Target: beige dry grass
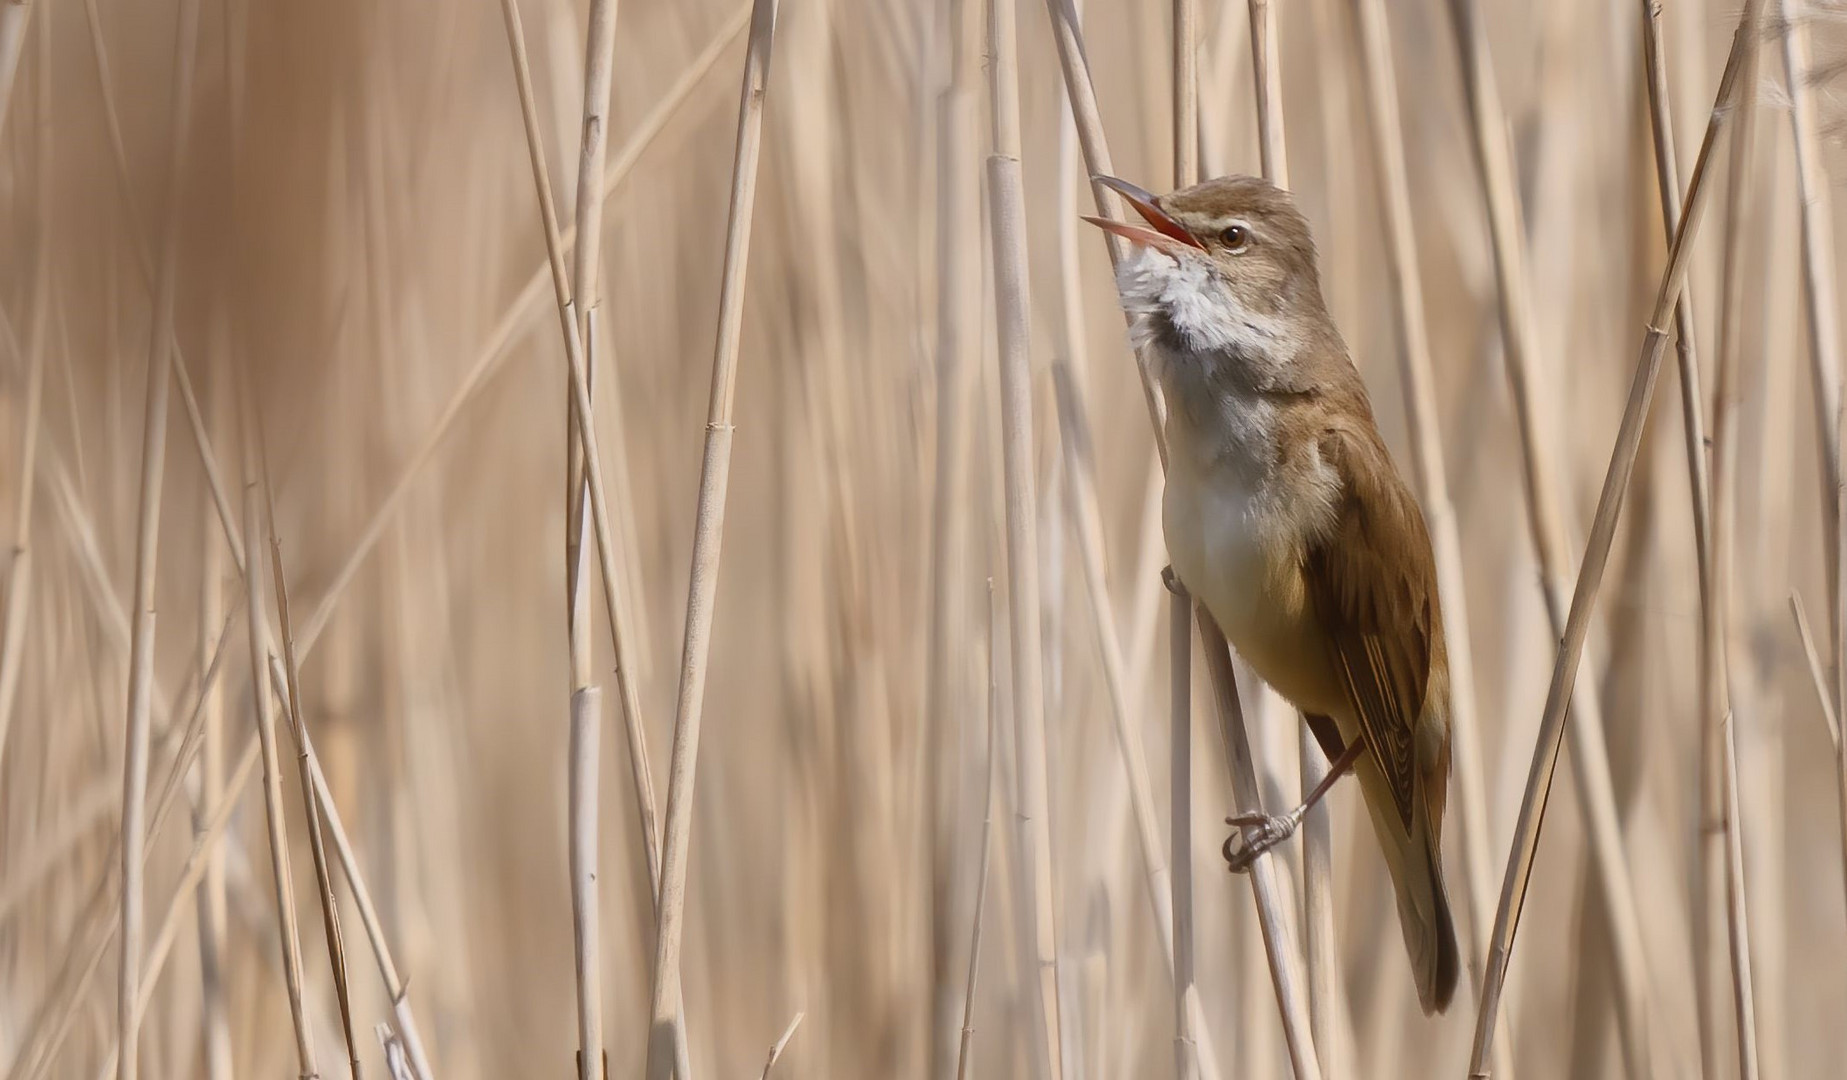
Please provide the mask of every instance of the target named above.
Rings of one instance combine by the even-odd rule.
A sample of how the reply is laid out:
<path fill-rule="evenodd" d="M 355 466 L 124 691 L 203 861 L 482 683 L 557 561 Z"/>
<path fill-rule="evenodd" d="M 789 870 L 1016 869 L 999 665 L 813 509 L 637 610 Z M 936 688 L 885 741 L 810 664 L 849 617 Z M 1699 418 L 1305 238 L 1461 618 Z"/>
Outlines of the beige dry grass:
<path fill-rule="evenodd" d="M 1846 175 L 1839 4 L 1757 0 L 1756 69 L 1694 169 L 1741 3 L 1490 0 L 1003 4 L 990 70 L 988 0 L 781 0 L 763 94 L 755 192 L 733 185 L 749 3 L 612 1 L 613 55 L 586 40 L 589 0 L 292 4 L 0 0 L 0 536 L 0 1078 L 346 1075 L 346 1029 L 367 1074 L 451 1079 L 569 1075 L 580 1040 L 605 1046 L 610 1077 L 641 1076 L 651 1035 L 682 1014 L 691 1076 L 1066 1077 L 1465 1076 L 1472 1051 L 1500 1077 L 1836 1077 L 1847 1054 L 1847 757 L 1840 734 L 1838 230 L 1828 204 Z M 1403 472 L 1425 494 L 1473 675 L 1474 745 L 1458 753 L 1448 857 L 1464 934 L 1486 946 L 1526 784 L 1565 758 L 1536 848 L 1512 953 L 1471 949 L 1474 979 L 1506 977 L 1499 1050 L 1475 1036 L 1476 993 L 1436 1020 L 1418 1015 L 1385 878 L 1354 790 L 1330 797 L 1330 889 L 1294 847 L 1265 858 L 1258 892 L 1223 872 L 1220 819 L 1237 804 L 1289 805 L 1306 770 L 1294 721 L 1241 672 L 1242 720 L 1218 656 L 1191 666 L 1191 718 L 1171 706 L 1152 489 L 1160 404 L 1124 339 L 1105 242 L 1072 226 L 1088 170 L 1156 186 L 1197 169 L 1286 175 L 1317 230 L 1328 292 Z M 693 514 L 710 441 L 730 446 L 728 512 Z M 1699 172 L 1709 221 L 1668 274 L 1684 182 Z M 1684 337 L 1645 426 L 1629 383 Z M 312 929 L 318 917 L 339 937 L 351 1016 Z M 1175 766 L 1190 769 L 1191 830 L 1171 830 Z"/>

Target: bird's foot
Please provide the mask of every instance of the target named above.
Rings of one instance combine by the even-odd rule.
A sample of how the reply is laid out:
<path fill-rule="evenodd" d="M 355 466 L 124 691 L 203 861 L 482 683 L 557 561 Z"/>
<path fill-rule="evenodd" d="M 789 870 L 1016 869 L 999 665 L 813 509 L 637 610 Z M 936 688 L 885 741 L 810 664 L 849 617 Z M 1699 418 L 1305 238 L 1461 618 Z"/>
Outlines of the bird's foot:
<path fill-rule="evenodd" d="M 1177 595 L 1185 595 L 1185 588 L 1178 578 L 1171 564 L 1163 567 L 1161 577 L 1163 584 L 1170 593 Z"/>
<path fill-rule="evenodd" d="M 1232 873 L 1247 873 L 1257 858 L 1286 841 L 1295 834 L 1302 821 L 1302 814 L 1297 811 L 1282 816 L 1259 813 L 1241 814 L 1226 818 L 1226 823 L 1236 830 L 1229 835 L 1222 848 L 1222 852 Z"/>

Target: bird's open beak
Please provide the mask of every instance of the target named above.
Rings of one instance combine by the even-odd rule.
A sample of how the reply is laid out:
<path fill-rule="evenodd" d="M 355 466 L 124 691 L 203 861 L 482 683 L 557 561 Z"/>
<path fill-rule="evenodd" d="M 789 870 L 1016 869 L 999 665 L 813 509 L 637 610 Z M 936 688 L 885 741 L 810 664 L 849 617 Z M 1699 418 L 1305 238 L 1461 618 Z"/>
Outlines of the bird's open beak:
<path fill-rule="evenodd" d="M 1145 228 L 1103 218 L 1087 216 L 1082 219 L 1130 241 L 1172 253 L 1181 248 L 1202 249 L 1202 245 L 1184 227 L 1157 206 L 1154 195 L 1139 187 L 1114 177 L 1097 175 L 1092 180 L 1116 191 L 1153 228 Z"/>

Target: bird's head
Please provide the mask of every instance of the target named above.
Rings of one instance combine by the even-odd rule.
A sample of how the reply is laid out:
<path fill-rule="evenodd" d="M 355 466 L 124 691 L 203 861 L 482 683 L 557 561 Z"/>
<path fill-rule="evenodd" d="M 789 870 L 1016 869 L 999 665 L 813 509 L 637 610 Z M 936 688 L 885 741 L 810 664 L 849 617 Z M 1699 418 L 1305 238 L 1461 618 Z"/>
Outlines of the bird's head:
<path fill-rule="evenodd" d="M 1097 176 L 1093 180 L 1119 193 L 1146 223 L 1146 227 L 1093 217 L 1086 220 L 1129 241 L 1133 248 L 1117 267 L 1117 284 L 1125 309 L 1136 318 L 1138 336 L 1171 352 L 1232 353 L 1259 367 L 1287 368 L 1328 322 L 1318 279 L 1315 249 L 1308 224 L 1287 192 L 1259 178 L 1240 176 L 1218 178 L 1159 197 L 1117 178 Z"/>

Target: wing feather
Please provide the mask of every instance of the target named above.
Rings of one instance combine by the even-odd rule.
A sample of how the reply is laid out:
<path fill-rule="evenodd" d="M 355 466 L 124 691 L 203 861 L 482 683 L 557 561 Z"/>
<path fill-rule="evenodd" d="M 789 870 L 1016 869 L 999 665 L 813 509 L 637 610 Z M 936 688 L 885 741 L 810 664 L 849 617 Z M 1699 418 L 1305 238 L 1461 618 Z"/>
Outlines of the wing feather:
<path fill-rule="evenodd" d="M 1334 651 L 1334 658 L 1373 759 L 1389 783 L 1395 808 L 1409 830 L 1420 794 L 1416 733 L 1428 686 L 1433 640 L 1441 631 L 1434 603 L 1435 570 L 1422 513 L 1393 470 L 1376 433 L 1336 428 L 1323 432 L 1318 446 L 1322 459 L 1338 473 L 1341 491 L 1332 528 L 1307 553 L 1305 569 L 1311 600 Z"/>

